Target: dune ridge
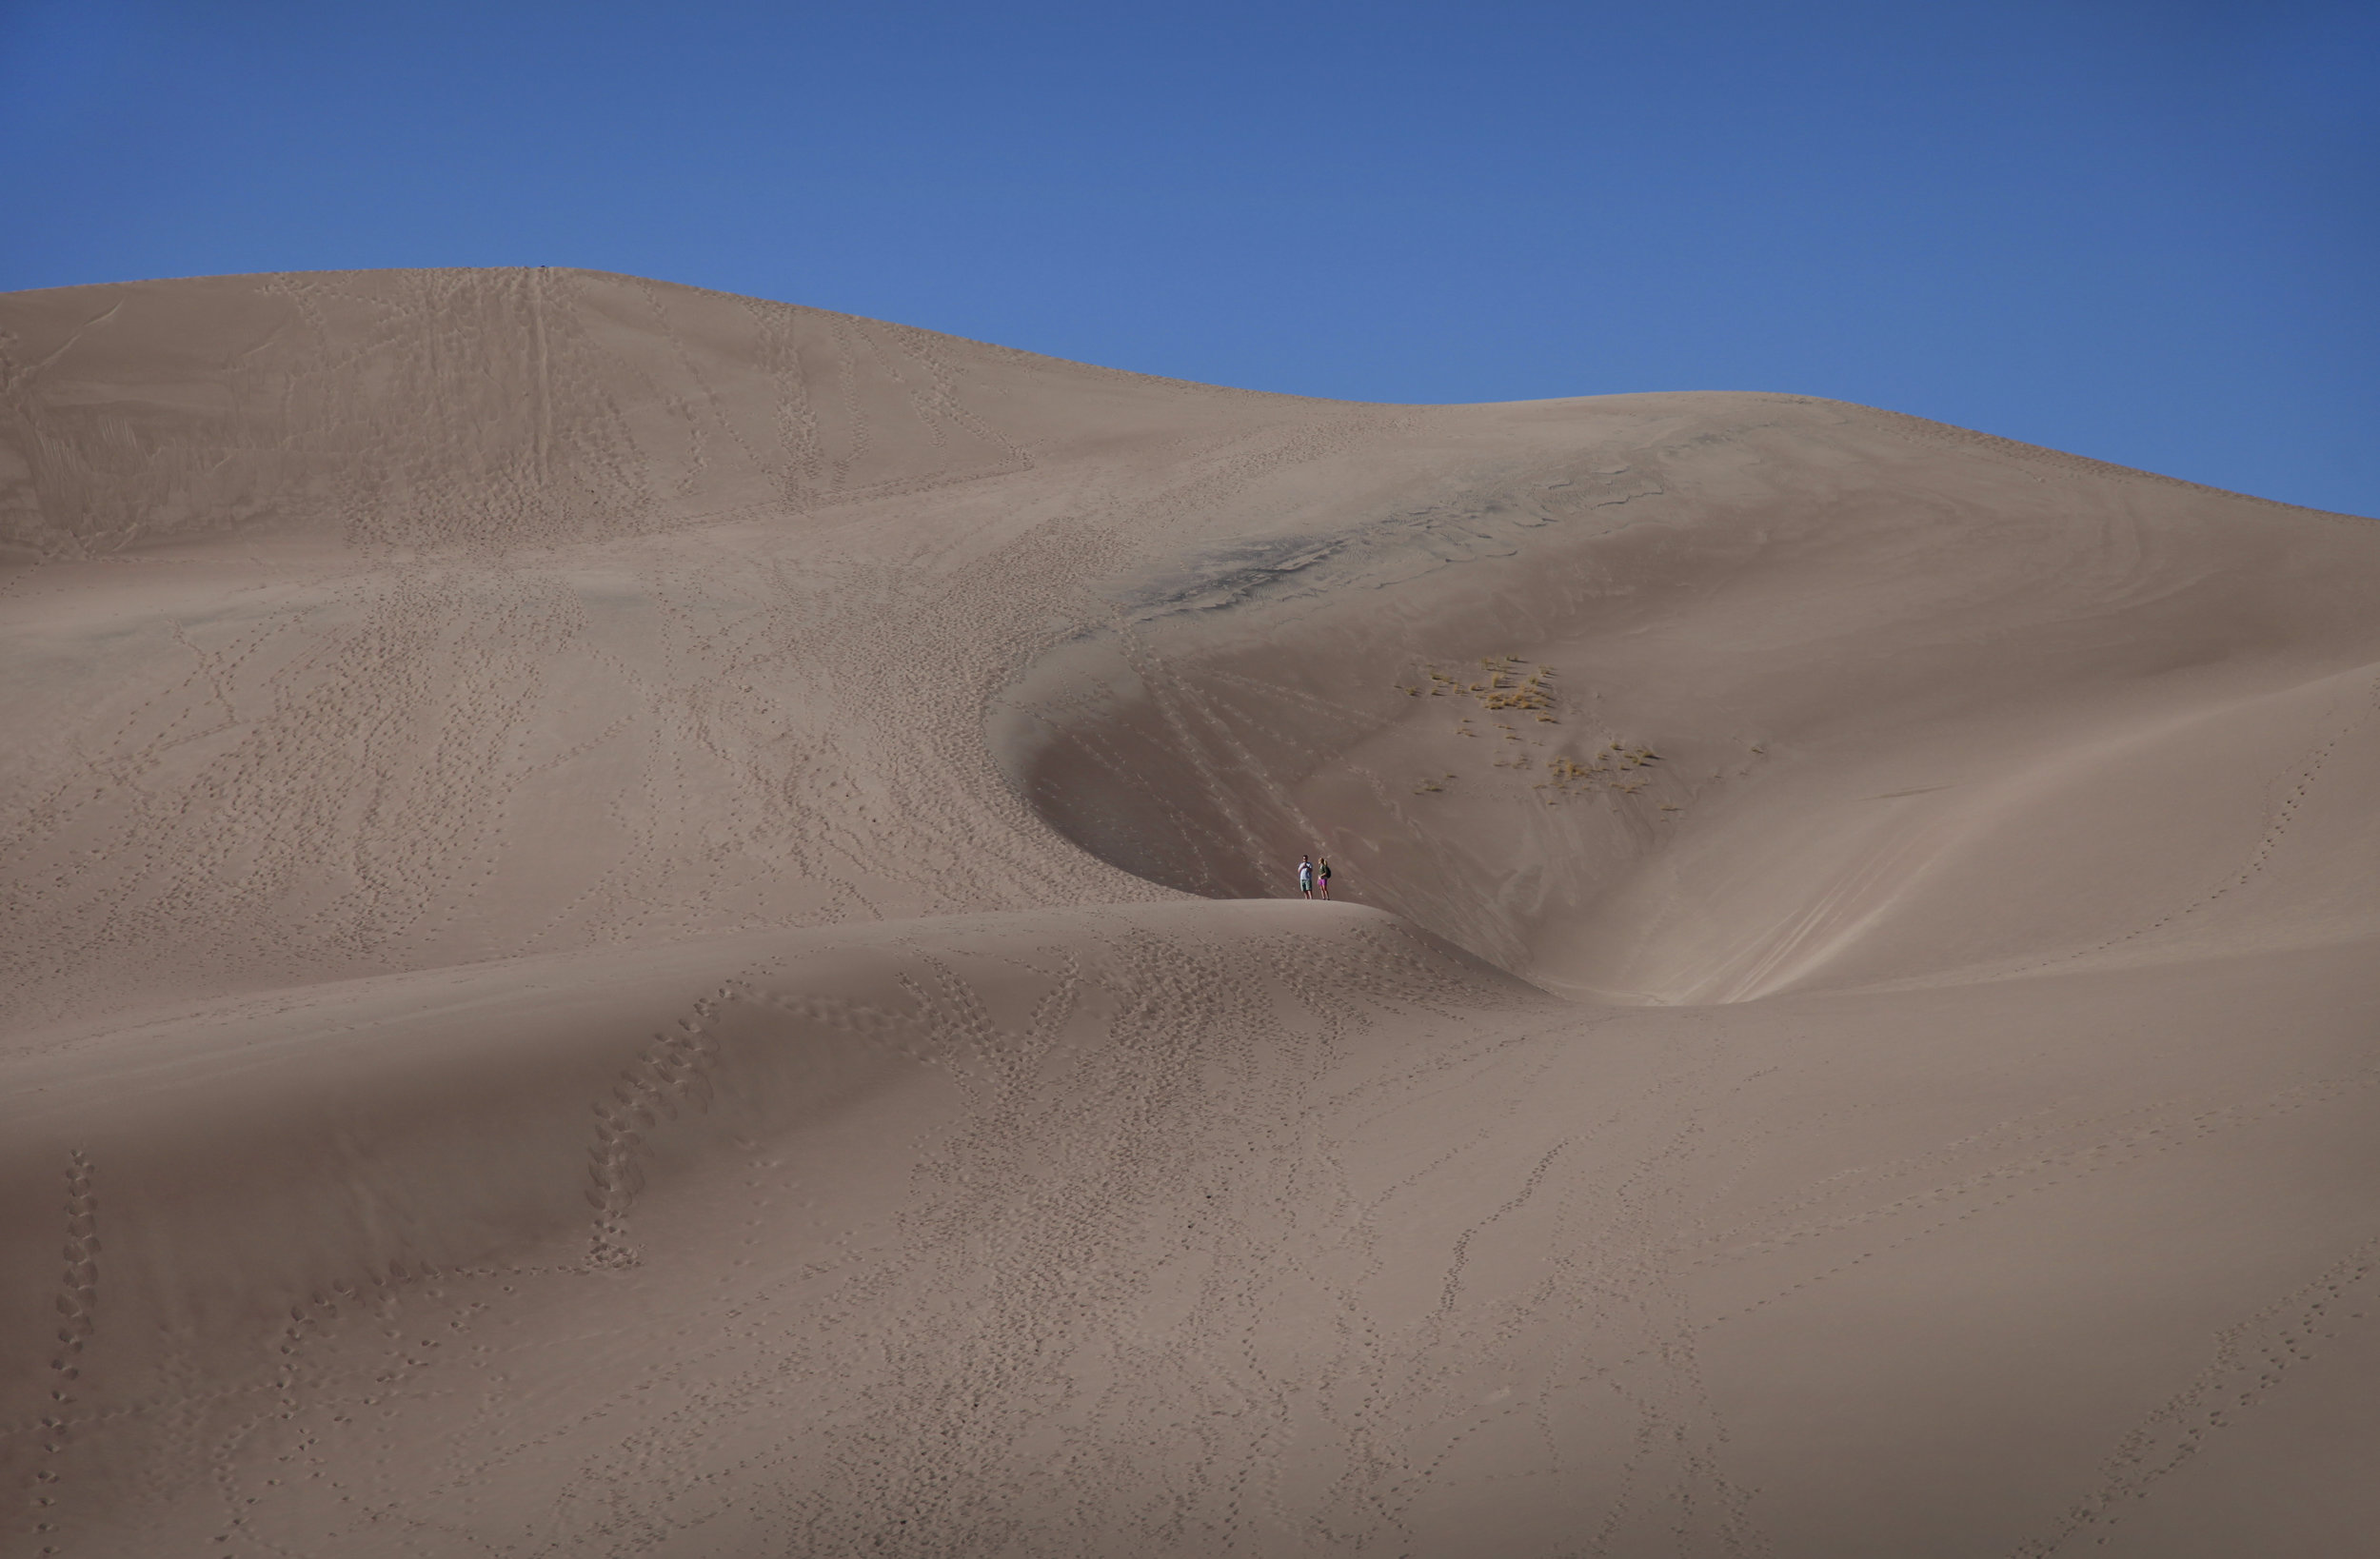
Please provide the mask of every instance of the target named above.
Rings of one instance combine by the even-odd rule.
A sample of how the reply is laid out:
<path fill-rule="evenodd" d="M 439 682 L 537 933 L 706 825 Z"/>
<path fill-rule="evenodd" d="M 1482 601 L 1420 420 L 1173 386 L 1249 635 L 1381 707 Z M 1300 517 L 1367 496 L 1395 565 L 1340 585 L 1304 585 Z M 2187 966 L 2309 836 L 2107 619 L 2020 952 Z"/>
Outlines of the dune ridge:
<path fill-rule="evenodd" d="M 850 317 L 602 273 L 549 269 L 210 277 L 0 297 L 0 1033 L 1 1553 L 653 1553 L 2336 1554 L 2370 1529 L 2376 1338 L 2380 821 L 2380 528 L 1867 408 L 1787 394 L 1662 394 L 1439 408 L 1309 401 L 1147 378 Z M 1333 857 L 1338 904 L 1289 902 L 1303 850 Z"/>

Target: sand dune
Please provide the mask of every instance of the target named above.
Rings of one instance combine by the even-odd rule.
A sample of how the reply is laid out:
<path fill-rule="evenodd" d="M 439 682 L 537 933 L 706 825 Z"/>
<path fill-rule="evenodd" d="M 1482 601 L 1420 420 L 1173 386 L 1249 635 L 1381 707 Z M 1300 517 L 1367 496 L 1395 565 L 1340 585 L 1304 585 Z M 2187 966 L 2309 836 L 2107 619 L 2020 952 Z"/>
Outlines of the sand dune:
<path fill-rule="evenodd" d="M 2332 1555 L 2360 1551 L 2380 1510 L 2380 1052 L 2379 523 L 2260 502 L 1861 407 L 1786 395 L 1669 394 L 1441 408 L 1319 403 L 1139 377 L 842 316 L 610 275 L 548 270 L 266 275 L 0 297 L 0 1554 L 573 1554 Z M 1328 852 L 1339 903 L 1296 902 L 1290 865 Z"/>

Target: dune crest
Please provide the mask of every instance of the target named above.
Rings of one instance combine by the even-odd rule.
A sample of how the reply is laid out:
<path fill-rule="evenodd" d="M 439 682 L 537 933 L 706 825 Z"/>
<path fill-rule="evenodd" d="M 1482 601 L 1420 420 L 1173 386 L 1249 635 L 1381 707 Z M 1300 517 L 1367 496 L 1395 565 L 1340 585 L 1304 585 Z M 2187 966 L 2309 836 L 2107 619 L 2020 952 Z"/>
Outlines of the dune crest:
<path fill-rule="evenodd" d="M 1144 378 L 840 315 L 588 271 L 259 275 L 0 297 L 0 1553 L 1040 1553 L 2335 1554 L 2370 1526 L 2380 1228 L 2373 1220 L 2380 858 L 2380 527 L 1792 394 L 1663 394 L 1442 408 L 1317 402 Z M 1294 902 L 1302 852 L 1331 856 L 1336 904 Z"/>

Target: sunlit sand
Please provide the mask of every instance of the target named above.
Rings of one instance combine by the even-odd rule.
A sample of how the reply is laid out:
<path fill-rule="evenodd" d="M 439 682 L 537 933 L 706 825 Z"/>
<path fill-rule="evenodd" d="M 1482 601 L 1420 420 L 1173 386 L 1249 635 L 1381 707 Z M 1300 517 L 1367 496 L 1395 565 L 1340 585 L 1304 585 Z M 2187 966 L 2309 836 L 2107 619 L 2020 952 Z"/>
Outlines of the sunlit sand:
<path fill-rule="evenodd" d="M 1101 370 L 885 324 L 611 275 L 545 270 L 268 275 L 0 296 L 0 1554 L 1256 1555 L 2346 1555 L 2380 1523 L 2380 523 L 2245 498 L 1864 407 L 1781 394 L 1659 394 L 1438 408 L 1297 400 Z M 1332 902 L 1299 899 L 1296 862 L 1331 858 Z"/>

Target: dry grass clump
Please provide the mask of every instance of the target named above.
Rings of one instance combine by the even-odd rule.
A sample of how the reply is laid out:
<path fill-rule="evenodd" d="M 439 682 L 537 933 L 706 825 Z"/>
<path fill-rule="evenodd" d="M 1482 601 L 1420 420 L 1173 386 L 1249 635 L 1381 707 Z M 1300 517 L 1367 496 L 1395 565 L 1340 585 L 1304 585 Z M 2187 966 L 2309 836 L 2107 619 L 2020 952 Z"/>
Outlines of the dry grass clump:
<path fill-rule="evenodd" d="M 1480 658 L 1477 669 L 1457 675 L 1434 663 L 1424 663 L 1418 681 L 1393 684 L 1408 697 L 1467 697 L 1487 712 L 1519 711 L 1533 714 L 1537 723 L 1558 724 L 1555 666 L 1527 663 L 1515 654 Z M 1557 805 L 1562 798 L 1599 791 L 1633 796 L 1645 789 L 1650 779 L 1636 772 L 1661 760 L 1649 746 L 1615 740 L 1583 759 L 1557 755 L 1545 763 L 1548 778 L 1531 788 L 1551 793 L 1546 804 Z M 1477 740 L 1486 734 L 1472 726 L 1470 714 L 1458 716 L 1453 734 Z M 1492 760 L 1495 767 L 1518 770 L 1534 766 L 1528 754 Z M 1515 726 L 1499 720 L 1493 723 L 1505 741 L 1518 743 L 1526 740 Z M 1438 780 L 1418 780 L 1413 794 L 1441 793 L 1446 787 Z M 1668 814 L 1683 810 L 1676 802 L 1662 802 L 1661 810 Z"/>
<path fill-rule="evenodd" d="M 1556 673 L 1552 666 L 1541 664 L 1524 674 L 1519 656 L 1484 657 L 1478 662 L 1483 674 L 1474 679 L 1469 672 L 1458 678 L 1432 664 L 1424 664 L 1422 682 L 1396 684 L 1398 690 L 1411 697 L 1442 697 L 1451 694 L 1472 697 L 1489 711 L 1516 710 L 1545 711 L 1555 707 L 1555 694 L 1550 682 Z M 1540 713 L 1537 719 L 1549 723 L 1557 722 L 1552 715 Z"/>
<path fill-rule="evenodd" d="M 1632 772 L 1661 760 L 1649 747 L 1614 740 L 1582 760 L 1567 756 L 1557 756 L 1546 764 L 1549 779 L 1532 788 L 1556 792 L 1556 798 L 1601 790 L 1633 796 L 1646 788 L 1651 777 Z M 1673 803 L 1663 803 L 1663 811 L 1683 810 Z"/>

